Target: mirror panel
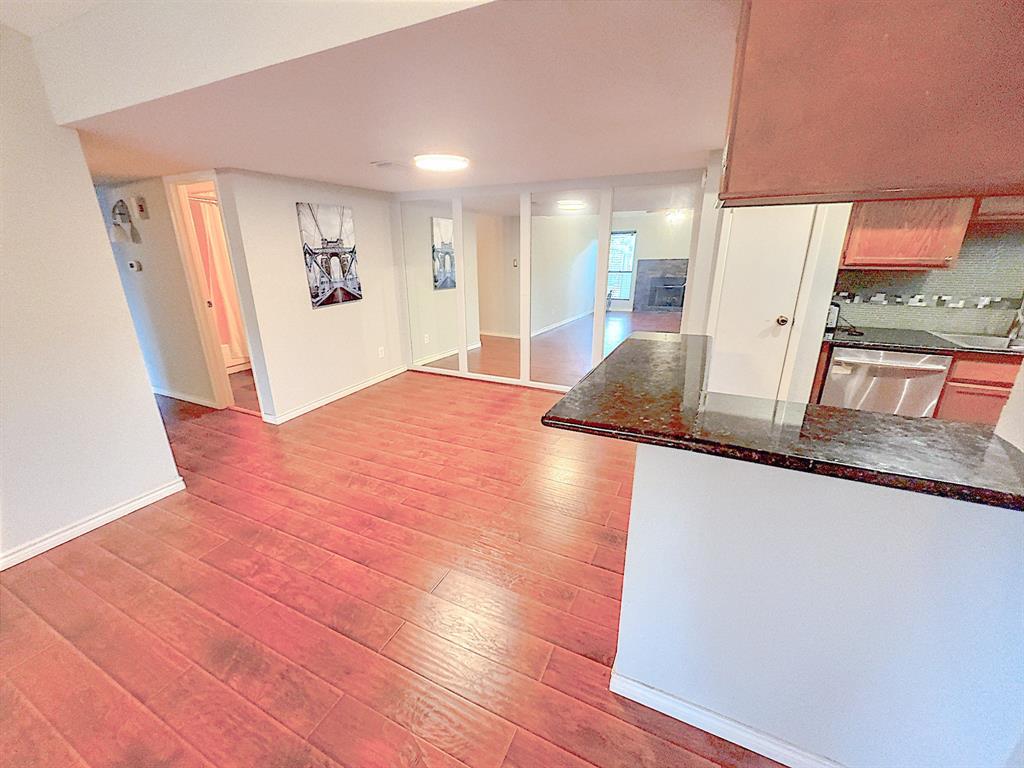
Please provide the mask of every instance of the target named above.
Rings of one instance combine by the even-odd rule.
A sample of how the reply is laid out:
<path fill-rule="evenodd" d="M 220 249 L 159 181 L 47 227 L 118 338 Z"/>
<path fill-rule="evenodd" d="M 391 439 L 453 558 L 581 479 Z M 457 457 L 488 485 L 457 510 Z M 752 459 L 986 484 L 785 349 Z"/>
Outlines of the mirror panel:
<path fill-rule="evenodd" d="M 536 193 L 532 195 L 531 242 L 531 377 L 533 381 L 571 386 L 579 381 L 591 368 L 592 354 L 595 286 L 598 245 L 598 215 L 600 196 L 598 190 L 568 190 L 554 193 Z"/>
<path fill-rule="evenodd" d="M 466 270 L 466 313 L 468 368 L 470 372 L 518 380 L 520 376 L 520 344 L 519 195 L 515 193 L 500 195 L 476 195 L 463 198 L 463 236 Z"/>
<path fill-rule="evenodd" d="M 668 185 L 615 188 L 613 195 L 612 230 L 609 249 L 608 282 L 603 355 L 607 355 L 635 330 L 679 333 L 693 230 L 694 210 L 700 189 L 698 181 Z"/>
<path fill-rule="evenodd" d="M 459 371 L 457 281 L 463 278 L 454 248 L 452 200 L 430 201 L 406 201 L 401 204 L 401 212 L 411 349 L 413 365 Z"/>

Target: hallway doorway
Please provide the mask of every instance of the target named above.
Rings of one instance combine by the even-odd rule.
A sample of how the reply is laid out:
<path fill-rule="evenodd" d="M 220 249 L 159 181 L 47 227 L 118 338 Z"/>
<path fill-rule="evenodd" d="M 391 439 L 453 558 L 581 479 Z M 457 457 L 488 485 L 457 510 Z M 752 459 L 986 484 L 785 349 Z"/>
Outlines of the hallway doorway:
<path fill-rule="evenodd" d="M 212 177 L 168 183 L 168 199 L 179 227 L 178 237 L 197 308 L 197 320 L 202 329 L 208 351 L 207 355 L 211 379 L 225 406 L 256 415 L 261 412 L 233 269 L 222 218 L 216 183 Z"/>

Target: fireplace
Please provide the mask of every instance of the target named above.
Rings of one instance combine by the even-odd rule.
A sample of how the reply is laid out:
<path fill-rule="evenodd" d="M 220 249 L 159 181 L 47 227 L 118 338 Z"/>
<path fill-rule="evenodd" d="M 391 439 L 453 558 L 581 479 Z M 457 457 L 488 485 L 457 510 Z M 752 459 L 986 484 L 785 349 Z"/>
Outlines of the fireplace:
<path fill-rule="evenodd" d="M 643 259 L 637 261 L 637 274 L 633 311 L 668 312 L 678 312 L 684 303 L 688 259 Z"/>
<path fill-rule="evenodd" d="M 685 283 L 675 278 L 659 278 L 652 281 L 649 291 L 647 304 L 649 308 L 656 310 L 678 309 L 682 307 Z"/>

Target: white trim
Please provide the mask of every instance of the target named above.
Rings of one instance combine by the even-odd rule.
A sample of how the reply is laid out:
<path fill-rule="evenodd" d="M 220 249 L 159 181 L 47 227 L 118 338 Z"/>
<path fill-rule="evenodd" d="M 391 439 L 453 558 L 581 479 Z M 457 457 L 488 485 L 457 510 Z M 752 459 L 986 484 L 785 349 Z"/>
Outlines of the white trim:
<path fill-rule="evenodd" d="M 458 361 L 460 371 L 468 370 L 468 353 L 467 349 L 468 335 L 466 312 L 467 305 L 466 288 L 468 269 L 465 254 L 463 202 L 461 197 L 456 197 L 451 204 L 451 214 L 453 222 L 453 245 L 457 265 L 456 272 L 462 276 L 456 279 L 456 294 Z"/>
<path fill-rule="evenodd" d="M 441 359 L 458 354 L 459 349 L 456 347 L 446 351 L 423 357 L 413 361 L 410 365 L 417 366 L 423 366 Z M 481 347 L 482 342 L 467 346 L 467 351 L 477 349 Z"/>
<path fill-rule="evenodd" d="M 279 425 L 329 403 L 395 376 L 406 371 L 407 367 L 403 365 L 386 371 L 360 383 L 337 391 L 312 402 L 287 411 L 279 415 L 262 414 L 263 421 L 275 425 Z"/>
<path fill-rule="evenodd" d="M 823 756 L 808 752 L 781 739 L 748 726 L 693 703 L 688 702 L 640 682 L 617 673 L 613 669 L 610 682 L 611 691 L 695 727 L 713 734 L 792 768 L 844 768 L 841 764 Z"/>
<path fill-rule="evenodd" d="M 530 192 L 521 192 L 520 197 L 519 236 L 519 330 L 521 342 L 519 346 L 520 362 L 519 372 L 522 385 L 528 385 L 531 380 L 531 327 L 532 323 L 531 294 L 532 217 L 532 200 Z"/>
<path fill-rule="evenodd" d="M 240 363 L 226 366 L 226 369 L 229 376 L 234 373 L 241 372 L 247 370 L 251 370 L 251 362 L 249 361 Z"/>
<path fill-rule="evenodd" d="M 458 351 L 458 346 L 445 351 L 420 358 L 412 361 L 411 365 L 416 366 L 422 366 L 453 355 L 457 355 Z"/>
<path fill-rule="evenodd" d="M 530 337 L 534 337 L 558 328 L 576 321 L 595 313 L 592 309 L 544 327 L 532 332 Z"/>
<path fill-rule="evenodd" d="M 185 483 L 179 475 L 176 479 L 138 496 L 101 511 L 85 519 L 52 532 L 0 555 L 0 570 L 3 570 L 69 541 L 174 493 L 185 489 Z"/>
<path fill-rule="evenodd" d="M 194 317 L 199 333 L 208 375 L 217 408 L 225 408 L 234 402 L 219 338 L 211 316 L 205 291 L 199 254 L 193 251 L 191 233 L 193 228 L 189 213 L 183 206 L 180 191 L 183 186 L 200 182 L 213 181 L 219 202 L 220 196 L 215 173 L 211 170 L 163 177 L 163 183 L 179 254 L 185 276 Z M 223 218 L 220 223 L 224 228 Z"/>
<path fill-rule="evenodd" d="M 599 209 L 598 232 L 598 248 L 596 260 L 595 291 L 593 310 L 592 349 L 591 367 L 595 366 L 603 359 L 605 323 L 607 304 L 606 300 L 609 256 L 612 225 L 613 190 L 609 188 L 601 191 Z M 634 270 L 636 267 L 636 260 L 634 255 Z"/>
<path fill-rule="evenodd" d="M 151 386 L 152 391 L 157 394 L 178 400 L 189 402 L 215 409 L 222 409 L 223 407 L 215 402 L 206 398 L 196 396 L 165 388 L 159 387 Z"/>
<path fill-rule="evenodd" d="M 456 377 L 473 380 L 559 392 L 564 393 L 569 391 L 569 386 L 530 381 L 525 382 L 519 379 L 510 378 L 487 374 L 471 372 L 462 372 L 449 369 L 434 368 L 412 365 L 407 369 L 412 372 L 417 372 Z"/>
<path fill-rule="evenodd" d="M 803 267 L 780 379 L 778 399 L 802 403 L 808 402 L 821 349 L 821 339 L 839 268 L 840 259 L 853 203 L 816 204 L 807 252 Z"/>
<path fill-rule="evenodd" d="M 517 333 L 508 333 L 480 330 L 480 337 L 487 336 L 503 338 L 519 339 L 520 335 Z"/>

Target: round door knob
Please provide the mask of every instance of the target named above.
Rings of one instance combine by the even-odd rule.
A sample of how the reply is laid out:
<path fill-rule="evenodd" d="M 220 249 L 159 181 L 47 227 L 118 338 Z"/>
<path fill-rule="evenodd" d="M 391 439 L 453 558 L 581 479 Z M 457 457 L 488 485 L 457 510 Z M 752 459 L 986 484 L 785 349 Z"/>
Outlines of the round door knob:
<path fill-rule="evenodd" d="M 780 326 L 785 326 L 790 322 L 789 318 L 783 315 L 779 315 L 776 319 L 776 323 Z"/>

